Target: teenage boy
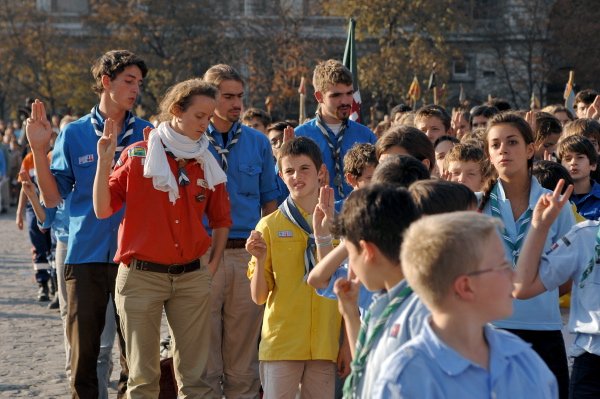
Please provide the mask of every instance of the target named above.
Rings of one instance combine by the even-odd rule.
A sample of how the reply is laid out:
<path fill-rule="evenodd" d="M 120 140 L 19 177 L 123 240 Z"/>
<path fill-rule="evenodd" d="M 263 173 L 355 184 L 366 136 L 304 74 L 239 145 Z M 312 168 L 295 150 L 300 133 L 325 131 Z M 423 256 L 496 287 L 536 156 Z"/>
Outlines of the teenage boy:
<path fill-rule="evenodd" d="M 263 134 L 267 134 L 267 128 L 271 123 L 271 116 L 265 111 L 261 109 L 255 108 L 249 108 L 243 113 L 241 120 L 244 125 L 250 127 L 263 133 Z"/>
<path fill-rule="evenodd" d="M 449 181 L 461 183 L 468 187 L 474 192 L 478 192 L 482 191 L 482 187 L 489 168 L 487 165 L 487 159 L 482 149 L 472 144 L 457 144 L 447 153 L 444 162 L 444 168 L 447 172 Z"/>
<path fill-rule="evenodd" d="M 100 338 L 105 322 L 106 307 L 110 297 L 114 297 L 115 282 L 118 266 L 113 260 L 117 247 L 117 230 L 122 218 L 123 210 L 104 220 L 98 220 L 93 212 L 92 189 L 97 163 L 97 142 L 102 135 L 105 121 L 109 118 L 115 121 L 118 127 L 116 158 L 127 145 L 143 140 L 142 130 L 150 123 L 134 116 L 131 110 L 137 99 L 147 68 L 143 60 L 127 50 L 114 50 L 108 52 L 96 60 L 91 70 L 95 80 L 94 91 L 99 95 L 100 101 L 89 114 L 67 125 L 59 135 L 53 148 L 52 165 L 48 163 L 46 152 L 52 131 L 46 117 L 43 105 L 37 101 L 27 125 L 27 134 L 32 150 L 39 185 L 46 207 L 55 207 L 72 192 L 70 212 L 68 248 L 65 263 L 65 273 L 68 300 L 67 333 L 71 346 L 71 372 L 72 394 L 74 398 L 92 398 L 98 396 L 98 381 L 96 375 L 96 366 L 100 345 Z M 122 357 L 120 366 L 126 371 L 124 341 L 117 322 Z"/>
<path fill-rule="evenodd" d="M 522 340 L 510 333 L 494 329 L 488 322 L 509 316 L 512 312 L 513 269 L 510 263 L 506 260 L 501 239 L 497 232 L 500 224 L 490 217 L 473 212 L 456 212 L 425 217 L 412 225 L 406 233 L 401 251 L 402 268 L 409 284 L 431 311 L 431 316 L 424 324 L 420 334 L 386 359 L 381 368 L 382 372 L 376 382 L 371 398 L 499 398 L 523 397 L 534 398 L 558 398 L 556 379 L 538 355 Z"/>
<path fill-rule="evenodd" d="M 571 185 L 561 197 L 564 181 L 560 181 L 553 193 L 540 197 L 533 213 L 532 223 L 518 261 L 514 296 L 520 299 L 527 299 L 553 289 L 572 279 L 572 287 L 568 328 L 570 332 L 575 334 L 575 339 L 569 353 L 574 359 L 569 389 L 569 398 L 597 398 L 600 394 L 600 380 L 596 377 L 600 365 L 600 305 L 597 286 L 600 282 L 600 270 L 598 266 L 600 255 L 599 221 L 587 221 L 576 225 L 545 254 L 542 253 L 543 245 L 551 225 L 567 202 L 572 189 Z"/>
<path fill-rule="evenodd" d="M 305 136 L 314 140 L 321 150 L 324 163 L 329 171 L 330 184 L 334 189 L 336 201 L 345 198 L 352 190 L 351 186 L 344 182 L 343 169 L 344 171 L 343 159 L 345 155 L 355 143 L 375 143 L 377 139 L 373 132 L 365 126 L 355 122 L 349 119 L 353 95 L 353 80 L 351 72 L 339 61 L 329 60 L 320 63 L 315 67 L 313 78 L 313 84 L 315 91 L 315 97 L 319 105 L 315 118 L 296 128 L 294 133 L 298 136 Z"/>
<path fill-rule="evenodd" d="M 451 124 L 451 116 L 442 107 L 434 105 L 427 105 L 420 108 L 417 112 L 415 118 L 415 127 L 425 133 L 431 142 L 435 143 L 438 138 L 445 135 L 452 135 Z"/>
<path fill-rule="evenodd" d="M 380 365 L 389 354 L 418 333 L 428 312 L 405 281 L 400 264 L 399 255 L 403 232 L 420 216 L 408 191 L 402 188 L 392 188 L 381 185 L 372 185 L 356 191 L 347 200 L 335 226 L 334 233 L 343 237 L 352 274 L 345 278 L 340 278 L 335 282 L 334 289 L 338 299 L 338 306 L 344 320 L 353 359 L 351 375 L 345 381 L 344 396 L 350 398 L 370 397 L 376 378 L 382 371 Z M 361 323 L 357 303 L 361 282 L 370 292 L 384 291 L 374 298 Z"/>
<path fill-rule="evenodd" d="M 558 149 L 558 155 L 562 164 L 568 171 L 574 183 L 574 192 L 571 199 L 576 206 L 579 214 L 589 220 L 598 220 L 600 217 L 600 184 L 596 183 L 591 177 L 591 173 L 596 170 L 597 166 L 598 155 L 590 140 L 583 136 L 573 135 L 565 138 L 559 142 Z"/>
<path fill-rule="evenodd" d="M 587 110 L 592 104 L 596 98 L 598 94 L 597 92 L 591 89 L 585 89 L 578 92 L 575 98 L 574 102 L 574 106 L 576 113 L 577 118 L 586 118 Z"/>
<path fill-rule="evenodd" d="M 218 64 L 208 69 L 202 79 L 218 87 L 219 93 L 215 110 L 206 134 L 211 144 L 209 148 L 227 174 L 227 189 L 230 197 L 232 225 L 229 231 L 222 261 L 214 273 L 211 284 L 211 349 L 204 379 L 207 383 L 205 398 L 219 398 L 223 397 L 244 399 L 258 398 L 260 386 L 258 363 L 258 341 L 263 309 L 251 300 L 249 282 L 246 276 L 249 255 L 244 249 L 246 240 L 260 219 L 277 209 L 276 200 L 279 194 L 275 177 L 275 166 L 270 144 L 267 136 L 254 129 L 243 125 L 240 120 L 244 90 L 244 82 L 238 72 L 230 65 Z"/>
<path fill-rule="evenodd" d="M 479 105 L 473 107 L 470 111 L 469 123 L 472 131 L 476 129 L 483 128 L 487 127 L 487 121 L 500 112 L 495 106 L 483 105 Z"/>
<path fill-rule="evenodd" d="M 319 180 L 323 174 L 320 148 L 311 139 L 299 137 L 287 142 L 280 148 L 278 164 L 282 178 L 291 194 L 277 211 L 261 219 L 247 241 L 246 249 L 253 256 L 248 266 L 252 298 L 257 305 L 266 304 L 259 353 L 261 382 L 264 390 L 265 398 L 295 398 L 300 383 L 302 398 L 333 397 L 334 390 L 335 362 L 338 356 L 338 342 L 340 334 L 341 318 L 335 302 L 317 295 L 306 282 L 307 275 L 313 267 L 316 247 L 327 247 L 331 250 L 332 240 L 328 230 L 329 220 L 323 216 L 333 211 L 333 193 L 331 188 L 323 188 L 319 196 Z"/>

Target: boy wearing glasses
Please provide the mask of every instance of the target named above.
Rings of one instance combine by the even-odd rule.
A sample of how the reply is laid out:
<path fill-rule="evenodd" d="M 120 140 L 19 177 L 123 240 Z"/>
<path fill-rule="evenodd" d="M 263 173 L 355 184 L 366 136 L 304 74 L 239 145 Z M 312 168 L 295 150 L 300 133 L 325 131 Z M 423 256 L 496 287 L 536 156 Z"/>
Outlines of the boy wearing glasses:
<path fill-rule="evenodd" d="M 382 372 L 374 385 L 373 398 L 393 398 L 408 397 L 439 398 L 522 397 L 526 393 L 529 398 L 558 398 L 558 387 L 556 379 L 542 360 L 524 341 L 512 334 L 492 327 L 489 322 L 509 316 L 512 312 L 513 267 L 506 259 L 498 232 L 499 222 L 490 217 L 472 212 L 456 212 L 425 217 L 411 225 L 405 235 L 401 251 L 402 270 L 410 286 L 431 311 L 431 317 L 424 324 L 420 334 L 389 356 L 381 367 Z M 465 247 L 464 242 L 472 243 Z"/>

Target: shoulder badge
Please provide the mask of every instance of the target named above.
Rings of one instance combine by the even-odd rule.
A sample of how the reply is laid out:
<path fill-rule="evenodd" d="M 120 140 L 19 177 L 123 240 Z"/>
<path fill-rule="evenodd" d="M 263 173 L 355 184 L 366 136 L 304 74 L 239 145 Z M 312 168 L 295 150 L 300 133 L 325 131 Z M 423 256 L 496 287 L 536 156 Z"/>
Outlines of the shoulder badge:
<path fill-rule="evenodd" d="M 146 148 L 138 146 L 136 146 L 134 147 L 129 149 L 128 152 L 128 156 L 131 157 L 146 157 Z"/>

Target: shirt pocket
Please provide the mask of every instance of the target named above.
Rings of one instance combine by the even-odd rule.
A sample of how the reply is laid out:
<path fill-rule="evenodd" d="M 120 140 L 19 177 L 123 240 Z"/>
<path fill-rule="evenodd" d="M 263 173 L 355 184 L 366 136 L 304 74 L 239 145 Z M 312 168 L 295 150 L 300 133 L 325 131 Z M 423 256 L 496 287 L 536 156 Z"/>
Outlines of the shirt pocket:
<path fill-rule="evenodd" d="M 260 175 L 262 171 L 262 165 L 259 163 L 241 163 L 238 170 L 239 172 L 239 187 L 238 189 L 239 193 L 249 196 L 258 196 L 260 193 Z"/>

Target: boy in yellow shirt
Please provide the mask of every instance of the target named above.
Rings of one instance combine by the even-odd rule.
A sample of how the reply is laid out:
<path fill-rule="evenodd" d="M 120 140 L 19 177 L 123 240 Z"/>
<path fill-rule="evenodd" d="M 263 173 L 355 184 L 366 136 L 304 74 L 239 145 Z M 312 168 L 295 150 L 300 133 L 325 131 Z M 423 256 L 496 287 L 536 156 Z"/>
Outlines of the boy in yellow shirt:
<path fill-rule="evenodd" d="M 259 305 L 266 304 L 259 350 L 260 376 L 266 399 L 277 398 L 294 398 L 301 383 L 301 398 L 322 397 L 333 397 L 334 389 L 335 363 L 338 358 L 341 319 L 336 302 L 318 295 L 306 282 L 308 274 L 316 262 L 316 246 L 325 252 L 332 249 L 332 237 L 328 230 L 333 212 L 334 193 L 332 188 L 323 188 L 319 196 L 319 179 L 322 175 L 322 161 L 320 149 L 312 140 L 305 137 L 297 137 L 284 144 L 279 151 L 279 173 L 290 192 L 289 196 L 274 213 L 262 218 L 247 240 L 246 249 L 252 256 L 248 270 L 248 276 L 251 280 L 251 293 L 253 301 Z"/>

